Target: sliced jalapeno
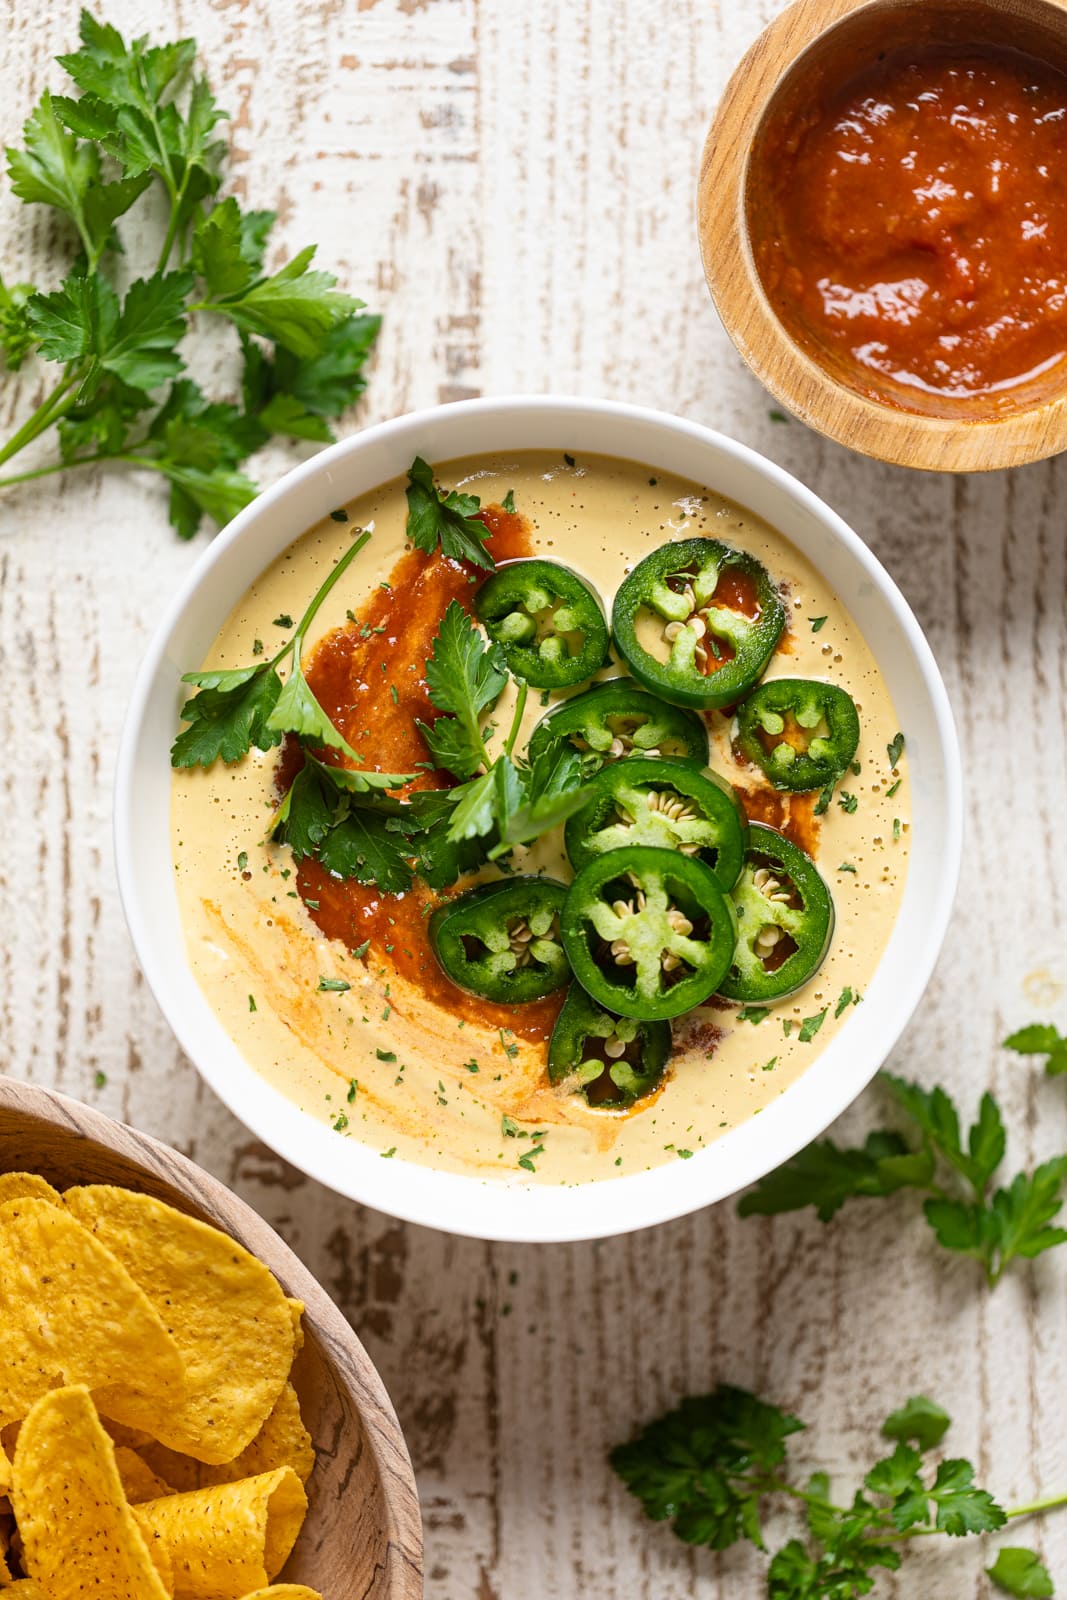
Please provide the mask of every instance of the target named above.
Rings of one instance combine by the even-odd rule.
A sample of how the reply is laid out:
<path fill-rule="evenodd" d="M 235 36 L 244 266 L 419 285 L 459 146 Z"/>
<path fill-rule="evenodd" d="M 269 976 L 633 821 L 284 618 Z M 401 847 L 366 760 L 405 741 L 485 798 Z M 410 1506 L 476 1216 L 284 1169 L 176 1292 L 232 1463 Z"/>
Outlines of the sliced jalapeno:
<path fill-rule="evenodd" d="M 562 688 L 582 683 L 605 664 L 609 642 L 608 629 L 597 596 L 575 573 L 556 563 L 540 559 L 514 561 L 501 567 L 481 586 L 475 598 L 475 611 L 491 638 L 502 646 L 511 673 L 537 688 Z"/>
<path fill-rule="evenodd" d="M 565 823 L 566 854 L 577 871 L 596 855 L 631 845 L 649 845 L 674 850 L 703 861 L 714 872 L 724 892 L 730 890 L 741 872 L 748 826 L 736 794 L 726 782 L 713 773 L 683 762 L 631 758 L 611 764 L 590 781 L 587 801 Z"/>
<path fill-rule="evenodd" d="M 624 1110 L 649 1093 L 660 1083 L 671 1051 L 672 1037 L 669 1023 L 621 1017 L 600 1007 L 576 982 L 570 988 L 547 1047 L 549 1080 L 581 1093 L 590 1106 L 607 1111 Z"/>
<path fill-rule="evenodd" d="M 492 1002 L 520 1004 L 538 1000 L 560 988 L 569 978 L 569 967 L 559 934 L 560 914 L 567 888 L 554 880 L 530 876 L 520 876 L 474 888 L 437 909 L 430 918 L 429 933 L 438 960 L 447 977 L 460 988 Z"/>
<path fill-rule="evenodd" d="M 632 675 L 653 692 L 682 706 L 723 707 L 742 699 L 764 672 L 785 624 L 785 607 L 767 571 L 756 558 L 713 539 L 697 538 L 667 544 L 646 557 L 623 582 L 615 597 L 612 622 L 617 647 Z"/>
<path fill-rule="evenodd" d="M 718 992 L 730 999 L 747 1003 L 779 1000 L 800 988 L 814 976 L 828 952 L 834 925 L 834 905 L 829 891 L 811 858 L 773 828 L 751 823 L 742 875 L 730 895 L 737 915 L 738 938 L 731 967 Z"/>
<path fill-rule="evenodd" d="M 711 870 L 698 859 L 658 847 L 630 846 L 596 856 L 581 869 L 568 891 L 560 921 L 564 946 L 579 984 L 606 1009 L 639 1020 L 664 1020 L 684 1013 L 714 993 L 729 969 L 736 937 L 732 907 Z"/>
<path fill-rule="evenodd" d="M 743 755 L 760 768 L 777 789 L 797 792 L 821 789 L 836 782 L 853 761 L 861 734 L 858 714 L 851 696 L 838 686 L 816 680 L 781 678 L 761 683 L 737 709 L 737 743 Z"/>
<path fill-rule="evenodd" d="M 618 679 L 600 685 L 557 706 L 538 722 L 530 738 L 528 751 L 531 762 L 550 749 L 567 742 L 582 755 L 583 775 L 591 776 L 607 763 L 632 755 L 691 760 L 702 766 L 708 761 L 708 735 L 706 726 L 696 713 L 671 705 L 642 689 L 629 679 Z"/>

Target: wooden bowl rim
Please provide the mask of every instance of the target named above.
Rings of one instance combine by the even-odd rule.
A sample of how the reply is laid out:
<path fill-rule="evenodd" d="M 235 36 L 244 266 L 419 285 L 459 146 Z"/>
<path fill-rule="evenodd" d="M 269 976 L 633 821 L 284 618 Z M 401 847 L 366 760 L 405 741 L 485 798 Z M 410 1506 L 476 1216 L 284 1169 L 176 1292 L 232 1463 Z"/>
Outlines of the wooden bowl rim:
<path fill-rule="evenodd" d="M 986 420 L 921 416 L 869 400 L 841 383 L 795 343 L 772 309 L 759 280 L 749 245 L 745 203 L 749 155 L 764 112 L 787 72 L 813 44 L 851 14 L 867 8 L 904 5 L 908 0 L 795 0 L 758 37 L 732 74 L 710 127 L 704 147 L 698 184 L 698 230 L 705 276 L 724 328 L 746 363 L 770 393 L 813 429 L 861 453 L 900 466 L 954 472 L 997 470 L 1044 459 L 1067 448 L 1067 393 L 1005 417 Z M 1067 0 L 1030 0 L 1037 9 L 1047 9 L 1067 42 Z M 1019 7 L 1011 0 L 963 0 L 974 8 L 1009 14 Z"/>
<path fill-rule="evenodd" d="M 354 1396 L 364 1438 L 378 1472 L 385 1511 L 384 1542 L 397 1555 L 396 1600 L 422 1600 L 423 1545 L 418 1493 L 409 1453 L 396 1414 L 381 1377 L 354 1330 L 313 1275 L 280 1236 L 245 1200 L 178 1150 L 57 1091 L 0 1075 L 0 1117 L 8 1110 L 69 1130 L 142 1168 L 188 1201 L 190 1208 L 222 1219 L 217 1225 L 229 1230 L 273 1272 L 288 1295 L 303 1301 L 309 1324 L 331 1347 L 327 1359 L 339 1369 L 339 1378 Z"/>

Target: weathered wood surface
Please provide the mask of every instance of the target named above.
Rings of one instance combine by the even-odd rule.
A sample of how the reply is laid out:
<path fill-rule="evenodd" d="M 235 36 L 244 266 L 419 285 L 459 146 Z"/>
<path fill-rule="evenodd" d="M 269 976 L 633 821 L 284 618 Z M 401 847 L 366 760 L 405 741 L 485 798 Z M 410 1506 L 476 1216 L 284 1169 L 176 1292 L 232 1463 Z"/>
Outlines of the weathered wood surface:
<path fill-rule="evenodd" d="M 605 1449 L 679 1394 L 726 1379 L 765 1389 L 813 1420 L 812 1456 L 847 1471 L 858 1466 L 886 1409 L 920 1388 L 942 1399 L 957 1419 L 953 1440 L 1008 1497 L 1067 1482 L 1065 1251 L 985 1292 L 970 1265 L 937 1253 L 909 1202 L 855 1208 L 829 1230 L 806 1218 L 739 1222 L 728 1205 L 626 1240 L 534 1250 L 451 1240 L 342 1203 L 286 1168 L 222 1110 L 175 1047 L 137 973 L 116 896 L 109 835 L 110 792 L 119 728 L 136 665 L 162 600 L 198 553 L 171 537 L 153 483 L 87 476 L 7 494 L 0 502 L 0 636 L 5 674 L 0 1039 L 12 1074 L 59 1087 L 172 1142 L 225 1180 L 279 1228 L 342 1306 L 377 1361 L 405 1426 L 423 1494 L 430 1600 L 723 1600 L 760 1593 L 757 1558 L 695 1554 L 641 1521 L 605 1466 Z M 769 0 L 296 0 L 113 0 L 108 13 L 125 28 L 195 32 L 227 106 L 239 193 L 279 209 L 287 247 L 319 239 L 322 259 L 388 316 L 362 421 L 464 394 L 559 390 L 635 399 L 711 423 L 773 455 L 842 511 L 895 573 L 929 633 L 959 716 L 969 780 L 969 830 L 959 909 L 935 981 L 893 1060 L 897 1070 L 951 1083 L 968 1109 L 992 1085 L 1012 1120 L 1011 1161 L 1021 1164 L 1067 1147 L 1065 1091 L 996 1049 L 1009 1025 L 1067 1013 L 1067 858 L 1062 841 L 1067 772 L 1067 467 L 1062 461 L 992 478 L 952 480 L 879 467 L 768 416 L 770 402 L 733 355 L 706 298 L 694 232 L 694 184 L 704 131 L 730 67 L 778 5 Z M 66 0 L 9 0 L 0 49 L 8 138 L 74 36 L 77 8 Z M 949 1600 L 986 1593 L 979 1547 L 916 1553 L 891 1595 Z M 49 218 L 13 204 L 0 198 L 3 271 L 51 280 Z M 33 400 L 38 373 L 0 390 L 2 431 Z M 1067 1522 L 1039 1535 L 1047 1556 L 1067 1583 Z M 856 1132 L 880 1111 L 873 1091 L 840 1130 Z M 272 449 L 260 477 L 274 477 L 294 455 Z"/>

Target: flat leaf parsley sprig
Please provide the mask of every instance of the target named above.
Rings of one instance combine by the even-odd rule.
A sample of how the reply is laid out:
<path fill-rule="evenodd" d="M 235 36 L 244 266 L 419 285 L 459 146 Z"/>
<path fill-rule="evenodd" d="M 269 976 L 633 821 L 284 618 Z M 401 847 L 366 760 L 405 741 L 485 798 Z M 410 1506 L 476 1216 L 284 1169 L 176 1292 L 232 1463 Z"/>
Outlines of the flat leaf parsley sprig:
<path fill-rule="evenodd" d="M 264 752 L 279 745 L 286 734 L 296 738 L 303 749 L 303 763 L 276 811 L 269 831 L 279 842 L 288 843 L 297 861 L 312 855 L 339 877 L 377 883 L 384 891 L 399 892 L 410 886 L 409 846 L 387 823 L 403 815 L 400 801 L 385 792 L 406 786 L 415 774 L 363 770 L 363 757 L 346 742 L 315 696 L 302 670 L 301 653 L 307 633 L 323 603 L 372 535 L 362 530 L 316 593 L 289 639 L 267 660 L 236 669 L 198 671 L 185 674 L 183 680 L 199 690 L 185 702 L 180 714 L 186 725 L 171 747 L 172 766 L 209 768 L 218 758 L 231 765 L 245 758 L 253 746 Z M 318 753 L 328 747 L 355 765 L 348 767 L 322 761 Z M 283 685 L 278 669 L 288 661 L 288 675 Z"/>
<path fill-rule="evenodd" d="M 963 1141 L 958 1110 L 943 1088 L 929 1089 L 884 1072 L 879 1077 L 909 1124 L 911 1137 L 890 1129 L 873 1130 L 861 1148 L 843 1149 L 828 1139 L 813 1144 L 763 1179 L 738 1202 L 741 1216 L 776 1214 L 814 1207 L 820 1220 L 827 1223 L 849 1198 L 882 1198 L 910 1188 L 927 1195 L 922 1209 L 941 1246 L 979 1260 L 992 1287 L 1015 1258 L 1032 1258 L 1067 1241 L 1067 1229 L 1053 1225 L 1063 1205 L 1067 1154 L 1042 1163 L 1030 1174 L 1018 1173 L 1008 1186 L 991 1189 L 1006 1151 L 1006 1133 L 999 1107 L 989 1092 L 982 1096 L 978 1117 Z"/>
<path fill-rule="evenodd" d="M 273 435 L 329 442 L 331 425 L 366 386 L 362 370 L 381 320 L 358 314 L 364 303 L 338 290 L 333 275 L 312 269 L 313 245 L 271 273 L 263 264 L 274 212 L 240 209 L 236 198 L 216 200 L 226 148 L 215 131 L 227 114 L 218 107 L 205 77 L 194 75 L 195 40 L 151 46 L 146 35 L 127 42 L 113 26 L 81 12 L 81 49 L 58 59 L 78 89 L 77 97 L 45 92 L 23 128 L 25 148 L 6 150 L 13 194 L 26 203 L 47 205 L 69 220 L 79 251 L 62 284 L 49 294 L 26 282 L 0 288 L 0 355 L 13 372 L 33 354 L 62 368 L 53 389 L 0 449 L 0 465 L 55 427 L 59 458 L 0 479 L 0 487 L 106 461 L 156 473 L 170 484 L 170 521 L 183 538 L 194 535 L 203 515 L 223 524 L 254 496 L 257 487 L 239 467 Z M 187 376 L 179 348 L 193 314 L 221 318 L 238 332 L 243 358 L 241 403 L 208 400 Z M 165 191 L 169 215 L 153 273 L 133 281 L 120 299 L 110 264 L 123 249 L 114 224 L 154 185 Z"/>
<path fill-rule="evenodd" d="M 273 656 L 245 667 L 189 672 L 182 681 L 197 687 L 179 714 L 186 725 L 172 744 L 171 763 L 178 768 L 241 762 L 254 746 L 265 753 L 290 735 L 302 748 L 302 763 L 274 815 L 269 836 L 290 847 L 297 861 L 313 856 L 332 876 L 375 884 L 387 894 L 407 891 L 415 875 L 439 890 L 564 822 L 584 801 L 580 757 L 570 749 L 529 763 L 516 749 L 528 688 L 519 683 L 509 731 L 497 755 L 488 748 L 495 732 L 485 721 L 511 680 L 500 647 L 487 641 L 466 610 L 455 600 L 446 609 L 425 664 L 427 692 L 438 715 L 433 723 L 415 721 L 432 759 L 423 765 L 446 775 L 448 786 L 394 794 L 413 782 L 418 773 L 379 773 L 366 769 L 363 755 L 348 744 L 313 693 L 301 666 L 304 642 L 323 603 L 372 535 L 362 530 L 312 599 L 291 635 Z M 416 459 L 411 479 L 420 492 L 409 504 L 407 534 L 422 552 L 472 562 L 468 541 L 481 553 L 480 565 L 495 565 L 481 538 L 489 538 L 477 497 L 436 490 L 429 466 Z M 284 683 L 278 669 L 289 667 Z"/>
<path fill-rule="evenodd" d="M 954 1538 L 997 1531 L 1010 1520 L 1067 1503 L 1067 1493 L 1004 1511 L 990 1492 L 976 1485 L 973 1464 L 961 1458 L 930 1461 L 950 1426 L 949 1414 L 928 1398 L 917 1396 L 887 1418 L 880 1431 L 895 1447 L 872 1465 L 852 1499 L 839 1504 L 827 1473 L 817 1471 L 798 1483 L 788 1470 L 788 1441 L 806 1427 L 800 1419 L 742 1389 L 721 1385 L 712 1394 L 684 1399 L 679 1407 L 650 1423 L 638 1437 L 611 1452 L 612 1467 L 652 1520 L 670 1520 L 679 1539 L 721 1551 L 744 1539 L 766 1552 L 763 1523 L 767 1502 L 784 1497 L 803 1511 L 807 1529 L 773 1552 L 766 1575 L 768 1600 L 853 1600 L 874 1590 L 879 1571 L 897 1571 L 911 1539 L 941 1534 Z M 1053 1596 L 1050 1576 L 1033 1550 L 1004 1546 L 987 1572 L 999 1590 L 1013 1596 Z"/>

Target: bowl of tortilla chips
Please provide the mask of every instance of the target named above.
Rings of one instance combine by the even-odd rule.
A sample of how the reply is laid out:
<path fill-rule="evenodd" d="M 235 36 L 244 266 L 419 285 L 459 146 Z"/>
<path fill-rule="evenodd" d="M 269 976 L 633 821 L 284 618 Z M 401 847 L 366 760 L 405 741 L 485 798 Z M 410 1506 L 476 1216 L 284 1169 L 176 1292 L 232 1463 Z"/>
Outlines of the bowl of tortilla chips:
<path fill-rule="evenodd" d="M 360 1342 L 331 1300 L 272 1229 L 224 1186 L 172 1149 L 51 1091 L 0 1078 L 0 1590 L 14 1600 L 417 1600 L 422 1594 L 422 1549 L 417 1495 L 408 1453 L 387 1393 Z"/>

